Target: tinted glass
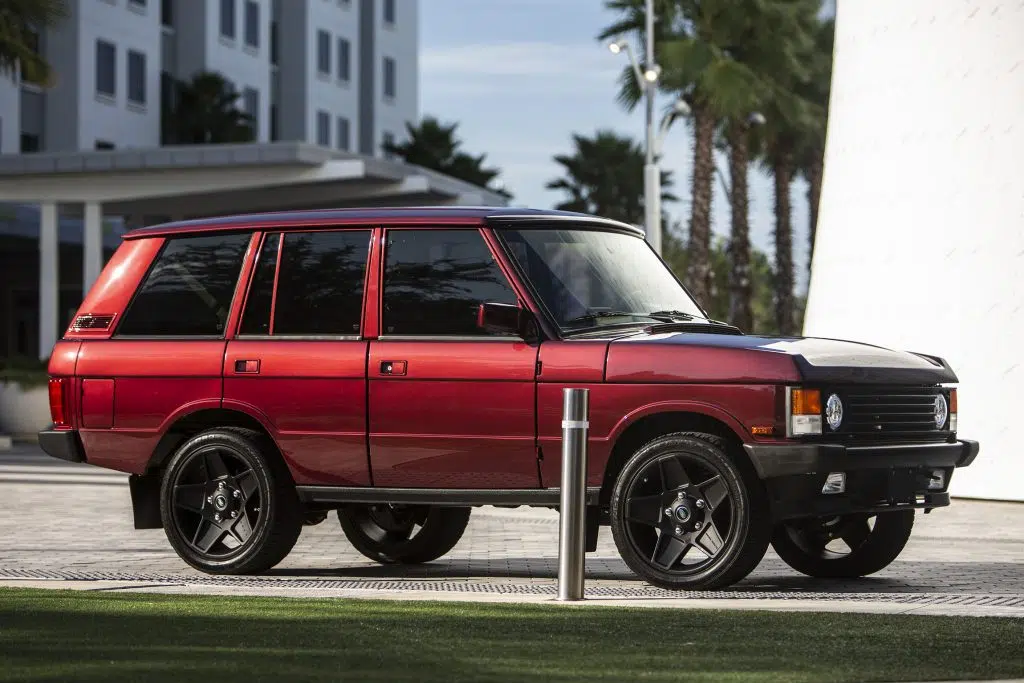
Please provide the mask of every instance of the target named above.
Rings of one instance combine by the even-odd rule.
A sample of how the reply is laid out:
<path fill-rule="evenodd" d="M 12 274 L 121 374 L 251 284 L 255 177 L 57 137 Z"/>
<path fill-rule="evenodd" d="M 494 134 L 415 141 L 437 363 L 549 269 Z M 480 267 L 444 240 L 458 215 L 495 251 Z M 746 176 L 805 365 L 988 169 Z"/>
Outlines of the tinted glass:
<path fill-rule="evenodd" d="M 247 0 L 245 7 L 245 41 L 247 45 L 254 47 L 259 47 L 259 5 L 251 0 Z"/>
<path fill-rule="evenodd" d="M 249 233 L 169 239 L 131 303 L 118 328 L 118 333 L 124 335 L 169 336 L 219 336 L 223 335 L 244 255 L 251 237 Z"/>
<path fill-rule="evenodd" d="M 364 280 L 371 232 L 362 230 L 301 233 L 287 233 L 284 237 L 272 331 L 274 335 L 357 335 L 361 326 Z"/>
<path fill-rule="evenodd" d="M 145 104 L 146 100 L 146 74 L 145 55 L 135 51 L 128 51 L 128 99 L 133 102 L 140 104 Z"/>
<path fill-rule="evenodd" d="M 584 328 L 600 324 L 617 324 L 625 322 L 651 323 L 650 312 L 675 311 L 702 318 L 703 314 L 672 274 L 642 238 L 620 233 L 580 229 L 530 229 L 526 230 L 504 230 L 501 234 L 510 251 L 545 306 L 563 328 Z M 599 319 L 584 317 L 604 313 Z"/>
<path fill-rule="evenodd" d="M 97 40 L 96 47 L 96 89 L 97 93 L 110 96 L 116 96 L 116 49 L 114 45 L 102 40 Z"/>
<path fill-rule="evenodd" d="M 490 334 L 477 327 L 478 305 L 484 302 L 516 304 L 517 298 L 479 232 L 475 230 L 393 230 L 388 232 L 384 285 L 384 302 L 383 321 L 384 333 L 397 335 L 474 336 Z"/>
<path fill-rule="evenodd" d="M 280 234 L 272 234 L 265 237 L 255 265 L 245 310 L 239 332 L 241 334 L 249 334 L 266 335 L 270 333 L 270 318 L 272 298 L 277 259 Z"/>

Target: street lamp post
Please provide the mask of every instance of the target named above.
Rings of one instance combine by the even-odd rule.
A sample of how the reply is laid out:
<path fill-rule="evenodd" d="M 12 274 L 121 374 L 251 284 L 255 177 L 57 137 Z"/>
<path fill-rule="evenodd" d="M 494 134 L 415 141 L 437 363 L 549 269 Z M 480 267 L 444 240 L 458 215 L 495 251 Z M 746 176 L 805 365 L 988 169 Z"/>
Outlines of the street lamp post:
<path fill-rule="evenodd" d="M 626 51 L 632 65 L 637 82 L 645 96 L 645 155 L 644 178 L 645 232 L 649 243 L 657 253 L 661 254 L 661 241 L 660 170 L 658 166 L 656 149 L 658 142 L 655 130 L 654 112 L 656 91 L 661 70 L 654 60 L 654 15 L 653 0 L 645 0 L 645 25 L 646 43 L 645 68 L 642 72 L 628 42 L 622 39 L 609 45 L 609 49 L 615 54 Z"/>

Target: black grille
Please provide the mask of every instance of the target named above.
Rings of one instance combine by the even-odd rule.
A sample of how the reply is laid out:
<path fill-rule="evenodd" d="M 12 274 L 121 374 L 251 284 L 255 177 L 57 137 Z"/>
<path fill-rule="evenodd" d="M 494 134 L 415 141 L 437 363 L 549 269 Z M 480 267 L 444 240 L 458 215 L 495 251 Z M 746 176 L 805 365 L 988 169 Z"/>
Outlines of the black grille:
<path fill-rule="evenodd" d="M 940 428 L 935 423 L 935 398 L 941 395 L 946 399 L 948 413 L 948 392 L 938 387 L 899 387 L 885 388 L 847 387 L 822 391 L 823 410 L 830 394 L 836 393 L 843 402 L 843 419 L 839 429 L 833 432 L 828 425 L 827 419 L 823 419 L 823 430 L 826 434 L 840 436 L 852 442 L 909 441 L 941 441 L 949 438 L 948 421 Z"/>
<path fill-rule="evenodd" d="M 81 330 L 100 330 L 109 328 L 113 320 L 114 315 L 94 315 L 89 314 L 77 316 L 72 325 L 72 330 L 78 331 Z"/>

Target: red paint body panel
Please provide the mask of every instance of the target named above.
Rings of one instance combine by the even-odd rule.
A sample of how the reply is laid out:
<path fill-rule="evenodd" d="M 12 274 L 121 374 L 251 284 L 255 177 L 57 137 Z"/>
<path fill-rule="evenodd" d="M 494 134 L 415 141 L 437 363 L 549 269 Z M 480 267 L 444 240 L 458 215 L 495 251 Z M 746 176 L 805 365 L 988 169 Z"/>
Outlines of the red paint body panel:
<path fill-rule="evenodd" d="M 367 342 L 340 340 L 307 341 L 297 340 L 250 340 L 242 339 L 229 342 L 224 359 L 224 407 L 243 411 L 258 417 L 267 427 L 280 448 L 298 484 L 339 485 L 370 485 L 366 435 L 366 370 Z M 259 360 L 259 374 L 240 374 L 235 372 L 236 361 Z"/>
<path fill-rule="evenodd" d="M 82 379 L 81 384 L 81 428 L 86 429 L 109 429 L 113 427 L 114 405 L 114 379 Z"/>
<path fill-rule="evenodd" d="M 567 387 L 590 388 L 590 426 L 588 446 L 588 483 L 592 486 L 600 486 L 607 461 L 615 442 L 628 427 L 648 415 L 670 412 L 685 412 L 702 414 L 717 419 L 731 429 L 744 441 L 751 441 L 748 429 L 751 424 L 773 424 L 775 387 L 763 385 L 725 385 L 703 384 L 681 385 L 653 384 L 592 384 L 553 382 L 540 384 L 538 388 L 538 440 L 545 456 L 542 465 L 542 478 L 546 486 L 557 486 L 560 481 L 561 464 L 560 455 L 562 407 L 562 390 Z"/>
<path fill-rule="evenodd" d="M 91 464 L 127 472 L 138 473 L 143 471 L 160 437 L 176 420 L 194 411 L 220 407 L 222 386 L 221 371 L 225 342 L 218 340 L 171 341 L 161 340 L 92 340 L 82 343 L 77 366 L 77 375 L 84 380 L 91 378 L 114 379 L 113 428 L 99 430 L 81 429 L 87 458 Z"/>
<path fill-rule="evenodd" d="M 606 354 L 609 344 L 608 340 L 589 340 L 587 341 L 553 341 L 542 344 L 540 352 L 541 372 L 538 378 L 540 382 L 572 382 L 599 383 L 603 381 Z"/>
<path fill-rule="evenodd" d="M 539 486 L 534 419 L 536 347 L 513 341 L 419 341 L 379 340 L 370 343 L 369 376 L 370 455 L 375 486 L 478 488 L 534 488 Z M 407 361 L 405 377 L 381 377 L 380 362 Z"/>
<path fill-rule="evenodd" d="M 64 339 L 109 339 L 137 287 L 146 273 L 153 259 L 162 247 L 164 240 L 160 238 L 142 240 L 124 241 L 115 252 L 86 296 L 75 317 L 88 314 L 99 314 L 114 315 L 114 319 L 106 329 L 84 330 L 73 330 L 70 326 L 64 335 Z"/>

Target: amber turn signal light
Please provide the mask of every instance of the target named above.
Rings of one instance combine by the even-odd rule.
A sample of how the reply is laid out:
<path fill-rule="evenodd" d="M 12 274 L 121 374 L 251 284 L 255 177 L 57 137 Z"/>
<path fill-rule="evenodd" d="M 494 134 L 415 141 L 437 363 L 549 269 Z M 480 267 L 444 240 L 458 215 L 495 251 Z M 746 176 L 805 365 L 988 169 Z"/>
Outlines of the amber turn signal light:
<path fill-rule="evenodd" d="M 820 391 L 816 389 L 798 389 L 794 388 L 791 392 L 791 415 L 820 415 L 822 411 L 821 406 L 821 398 Z"/>

